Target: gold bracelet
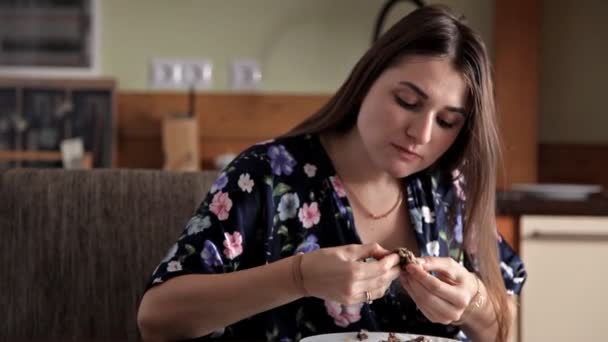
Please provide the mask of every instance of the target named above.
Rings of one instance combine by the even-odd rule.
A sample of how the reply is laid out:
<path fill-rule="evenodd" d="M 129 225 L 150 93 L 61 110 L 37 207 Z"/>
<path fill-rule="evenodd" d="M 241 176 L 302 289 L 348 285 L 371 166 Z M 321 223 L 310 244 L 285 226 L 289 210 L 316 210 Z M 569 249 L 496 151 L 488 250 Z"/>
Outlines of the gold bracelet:
<path fill-rule="evenodd" d="M 292 275 L 294 282 L 296 286 L 300 291 L 302 293 L 304 297 L 308 296 L 308 294 L 304 286 L 303 274 L 302 273 L 301 266 L 303 257 L 303 253 L 300 252 L 294 256 L 294 259 L 292 263 Z"/>
<path fill-rule="evenodd" d="M 485 303 L 486 298 L 481 292 L 481 280 L 474 274 L 477 284 L 477 290 L 475 294 L 472 298 L 459 319 L 450 323 L 453 325 L 462 325 L 468 316 L 473 312 L 480 309 Z"/>

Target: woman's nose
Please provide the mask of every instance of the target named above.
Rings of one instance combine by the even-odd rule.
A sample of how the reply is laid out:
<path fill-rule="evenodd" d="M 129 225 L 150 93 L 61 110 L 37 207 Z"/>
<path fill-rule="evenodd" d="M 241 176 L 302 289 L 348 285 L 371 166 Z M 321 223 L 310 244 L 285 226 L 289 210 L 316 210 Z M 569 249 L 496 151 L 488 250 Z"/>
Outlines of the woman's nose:
<path fill-rule="evenodd" d="M 430 142 L 431 138 L 433 123 L 433 114 L 429 112 L 430 113 L 421 113 L 418 115 L 414 115 L 407 128 L 406 134 L 414 140 L 416 144 L 422 145 L 426 144 Z"/>

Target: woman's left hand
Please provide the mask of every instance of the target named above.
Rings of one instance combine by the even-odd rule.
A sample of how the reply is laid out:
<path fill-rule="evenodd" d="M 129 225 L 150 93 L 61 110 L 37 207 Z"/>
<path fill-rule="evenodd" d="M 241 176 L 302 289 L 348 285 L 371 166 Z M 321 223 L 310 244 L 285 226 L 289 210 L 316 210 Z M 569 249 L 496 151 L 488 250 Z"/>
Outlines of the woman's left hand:
<path fill-rule="evenodd" d="M 405 271 L 400 273 L 400 282 L 425 316 L 433 322 L 447 325 L 459 320 L 475 294 L 478 286 L 476 276 L 452 258 L 446 257 L 424 257 L 416 259 L 422 264 L 408 264 Z M 434 271 L 436 276 L 430 275 L 429 271 Z"/>

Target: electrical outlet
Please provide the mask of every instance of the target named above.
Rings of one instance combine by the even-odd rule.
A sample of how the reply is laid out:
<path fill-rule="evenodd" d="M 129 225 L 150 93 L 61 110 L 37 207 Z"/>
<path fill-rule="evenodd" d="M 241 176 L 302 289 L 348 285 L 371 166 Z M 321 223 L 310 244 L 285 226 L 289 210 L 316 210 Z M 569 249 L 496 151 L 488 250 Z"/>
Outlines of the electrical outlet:
<path fill-rule="evenodd" d="M 210 60 L 206 59 L 154 59 L 151 64 L 151 72 L 150 76 L 151 86 L 156 89 L 188 89 L 192 87 L 199 89 L 209 89 L 212 85 L 212 64 Z"/>
<path fill-rule="evenodd" d="M 212 64 L 210 60 L 202 59 L 192 59 L 190 60 L 183 60 L 182 63 L 183 81 L 187 87 L 193 86 L 198 89 L 207 89 L 211 88 L 212 82 Z"/>
<path fill-rule="evenodd" d="M 231 64 L 231 88 L 237 90 L 254 90 L 259 88 L 262 80 L 262 73 L 260 65 L 256 60 L 248 59 L 234 59 Z"/>
<path fill-rule="evenodd" d="M 153 88 L 163 89 L 167 89 L 174 88 L 178 85 L 181 77 L 181 73 L 180 68 L 176 67 L 179 65 L 177 60 L 161 59 L 154 59 L 151 64 L 151 77 L 150 81 Z"/>

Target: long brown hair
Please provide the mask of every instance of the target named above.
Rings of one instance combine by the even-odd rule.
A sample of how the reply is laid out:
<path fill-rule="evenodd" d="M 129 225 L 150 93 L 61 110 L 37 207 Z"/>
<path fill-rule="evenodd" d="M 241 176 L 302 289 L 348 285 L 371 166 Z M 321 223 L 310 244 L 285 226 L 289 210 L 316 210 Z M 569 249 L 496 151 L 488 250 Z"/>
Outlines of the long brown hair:
<path fill-rule="evenodd" d="M 486 48 L 480 36 L 466 24 L 463 18 L 457 16 L 444 6 L 431 5 L 419 8 L 403 18 L 377 40 L 358 62 L 345 82 L 325 105 L 316 113 L 291 130 L 287 135 L 329 132 L 347 132 L 355 126 L 360 106 L 369 89 L 384 70 L 398 63 L 406 56 L 437 56 L 449 59 L 455 68 L 463 74 L 468 85 L 467 108 L 468 114 L 466 124 L 454 143 L 435 165 L 450 173 L 458 168 L 466 182 L 464 189 L 467 198 L 464 233 L 464 250 L 474 254 L 478 274 L 488 290 L 489 298 L 497 317 L 498 330 L 497 341 L 506 341 L 511 326 L 511 316 L 508 309 L 507 296 L 498 261 L 495 210 L 495 197 L 497 164 L 500 159 L 499 136 L 496 123 L 492 73 Z"/>

